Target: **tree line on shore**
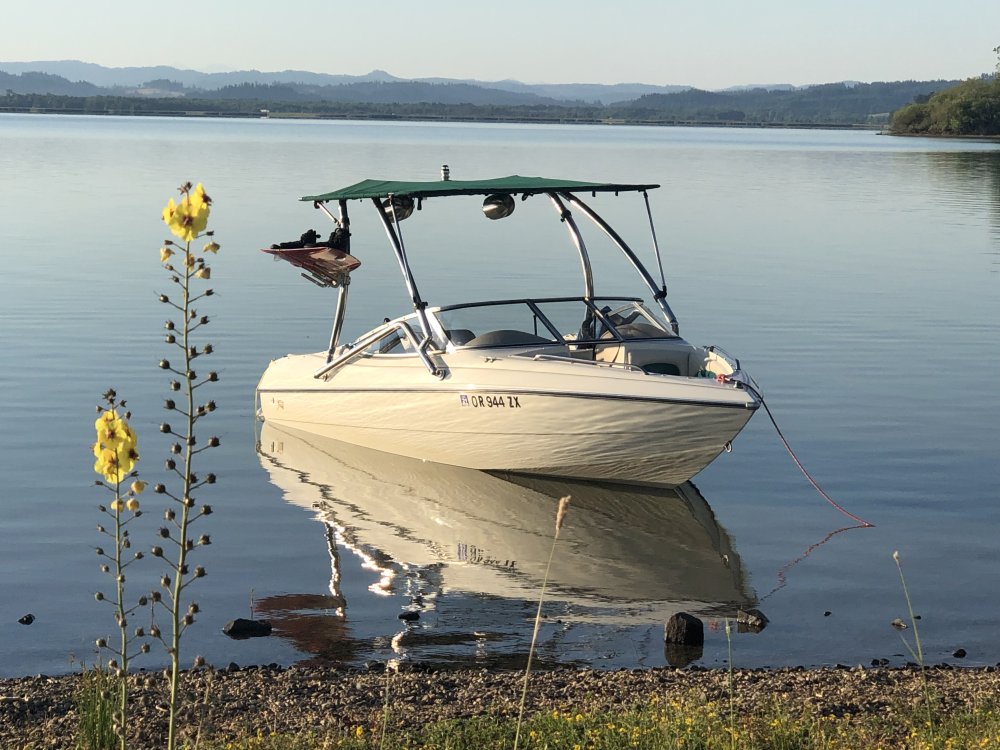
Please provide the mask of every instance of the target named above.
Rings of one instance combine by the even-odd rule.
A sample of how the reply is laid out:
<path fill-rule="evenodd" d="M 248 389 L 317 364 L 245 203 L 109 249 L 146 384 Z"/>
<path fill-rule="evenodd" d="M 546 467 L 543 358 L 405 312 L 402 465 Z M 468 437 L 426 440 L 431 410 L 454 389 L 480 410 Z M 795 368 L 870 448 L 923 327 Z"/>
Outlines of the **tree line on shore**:
<path fill-rule="evenodd" d="M 5 96 L 0 96 L 0 112 L 42 112 L 88 114 L 258 117 L 262 115 L 343 118 L 477 120 L 487 121 L 604 122 L 647 124 L 686 124 L 854 126 L 884 126 L 891 112 L 916 98 L 925 97 L 955 82 L 939 81 L 887 83 L 836 83 L 792 89 L 754 89 L 742 91 L 712 92 L 692 89 L 670 94 L 649 94 L 630 101 L 608 104 L 543 100 L 534 103 L 411 101 L 361 101 L 312 97 L 301 92 L 292 97 L 288 84 L 255 84 L 234 86 L 193 96 L 130 96 L 92 93 L 84 96 L 53 93 L 20 93 L 8 88 Z"/>
<path fill-rule="evenodd" d="M 996 73 L 966 80 L 929 95 L 915 97 L 913 102 L 894 112 L 890 121 L 890 133 L 902 135 L 987 136 L 1000 136 L 1000 44 L 992 50 L 997 56 Z"/>

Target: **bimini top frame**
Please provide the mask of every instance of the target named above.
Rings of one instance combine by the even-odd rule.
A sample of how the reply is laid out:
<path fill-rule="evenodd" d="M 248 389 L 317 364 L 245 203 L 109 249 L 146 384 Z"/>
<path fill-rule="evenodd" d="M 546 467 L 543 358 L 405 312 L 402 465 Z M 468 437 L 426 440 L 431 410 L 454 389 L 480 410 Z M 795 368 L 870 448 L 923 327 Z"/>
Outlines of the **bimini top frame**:
<path fill-rule="evenodd" d="M 514 175 L 506 177 L 482 180 L 443 180 L 418 182 L 367 180 L 327 193 L 304 196 L 300 200 L 313 202 L 315 207 L 322 210 L 340 227 L 347 228 L 349 224 L 347 201 L 370 199 L 375 206 L 397 259 L 413 305 L 425 333 L 418 350 L 424 353 L 430 342 L 430 327 L 426 314 L 427 302 L 421 298 L 409 264 L 399 221 L 407 217 L 414 201 L 418 203 L 426 198 L 466 195 L 520 195 L 522 199 L 539 194 L 547 195 L 567 228 L 580 257 L 584 281 L 584 298 L 594 298 L 594 286 L 590 262 L 585 243 L 568 207 L 578 209 L 608 236 L 627 258 L 648 287 L 674 333 L 679 334 L 678 322 L 666 301 L 667 294 L 662 261 L 651 214 L 647 191 L 658 188 L 658 184 L 599 183 Z M 644 197 L 660 278 L 659 285 L 625 241 L 591 208 L 577 194 L 590 192 L 593 196 L 600 192 L 641 192 Z M 336 348 L 342 314 L 337 314 L 328 359 L 332 360 Z M 325 205 L 330 202 L 338 203 L 339 216 L 335 216 Z"/>

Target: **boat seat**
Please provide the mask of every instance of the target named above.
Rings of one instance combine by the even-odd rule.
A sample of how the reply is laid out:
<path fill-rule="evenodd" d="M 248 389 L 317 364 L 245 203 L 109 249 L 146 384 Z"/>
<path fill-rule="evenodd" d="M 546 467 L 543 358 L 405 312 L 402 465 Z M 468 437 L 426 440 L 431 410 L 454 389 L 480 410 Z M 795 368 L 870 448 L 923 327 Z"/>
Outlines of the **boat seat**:
<path fill-rule="evenodd" d="M 477 347 L 512 346 L 545 343 L 552 343 L 554 339 L 541 337 L 531 333 L 508 329 L 502 329 L 482 334 L 466 342 L 464 346 Z"/>
<path fill-rule="evenodd" d="M 680 368 L 675 364 L 664 362 L 655 362 L 644 365 L 640 368 L 647 374 L 669 375 L 674 375 L 676 376 L 681 374 Z"/>
<path fill-rule="evenodd" d="M 444 333 L 451 343 L 457 346 L 461 346 L 466 344 L 471 340 L 475 338 L 474 332 L 468 329 L 445 329 Z"/>

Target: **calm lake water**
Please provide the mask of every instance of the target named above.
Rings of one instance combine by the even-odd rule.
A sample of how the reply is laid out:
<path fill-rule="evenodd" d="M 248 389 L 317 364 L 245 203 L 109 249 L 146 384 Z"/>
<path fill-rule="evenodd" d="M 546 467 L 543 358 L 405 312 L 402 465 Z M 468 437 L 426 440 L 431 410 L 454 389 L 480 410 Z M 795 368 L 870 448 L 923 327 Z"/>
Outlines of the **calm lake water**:
<path fill-rule="evenodd" d="M 155 362 L 168 354 L 156 292 L 170 290 L 157 256 L 165 231 L 158 214 L 178 183 L 202 180 L 216 201 L 211 220 L 223 248 L 213 266 L 214 297 L 203 305 L 221 379 L 211 394 L 220 406 L 198 434 L 223 440 L 201 465 L 220 479 L 198 497 L 217 511 L 203 526 L 214 542 L 197 557 L 209 574 L 189 590 L 203 609 L 183 648 L 218 665 L 315 660 L 340 665 L 392 659 L 486 666 L 524 663 L 555 498 L 567 491 L 577 498 L 558 548 L 539 651 L 543 662 L 616 668 L 665 665 L 662 622 L 679 608 L 698 613 L 708 625 L 701 665 L 723 666 L 727 652 L 724 622 L 741 606 L 758 606 L 771 620 L 765 631 L 733 636 L 736 666 L 850 664 L 911 658 L 890 621 L 907 613 L 892 551 L 899 550 L 930 662 L 997 663 L 1000 398 L 992 382 L 1000 370 L 1000 149 L 996 144 L 882 137 L 870 132 L 143 119 L 0 115 L 1 368 L 0 675 L 60 673 L 96 659 L 92 643 L 112 630 L 111 608 L 94 602 L 94 591 L 110 588 L 94 554 L 102 493 L 92 485 L 93 407 L 109 385 L 127 398 L 135 414 L 144 479 L 160 482 L 168 444 L 157 431 L 167 384 Z M 254 384 L 271 357 L 325 348 L 333 299 L 257 249 L 329 225 L 299 198 L 367 178 L 434 179 L 445 162 L 457 179 L 514 174 L 663 184 L 650 194 L 681 334 L 693 342 L 722 345 L 760 382 L 775 416 L 806 466 L 834 499 L 877 526 L 860 530 L 817 495 L 790 461 L 763 412 L 755 416 L 733 447 L 679 494 L 497 477 L 398 461 L 276 433 L 254 419 Z M 422 291 L 434 304 L 496 297 L 579 293 L 578 266 L 553 215 L 545 232 L 561 242 L 549 258 L 531 246 L 466 242 L 464 228 L 481 229 L 482 219 L 456 215 L 449 221 L 408 222 L 405 228 Z M 354 248 L 365 264 L 355 277 L 345 336 L 406 310 L 403 286 L 370 206 L 354 208 Z M 636 248 L 648 251 L 645 217 L 635 196 L 595 200 Z M 220 632 L 227 620 L 250 615 L 250 606 L 277 626 L 271 638 L 232 642 Z M 153 545 L 163 505 L 150 493 L 133 534 L 140 549 Z M 149 557 L 128 578 L 134 597 L 152 588 L 162 572 Z M 609 259 L 595 258 L 599 291 L 617 292 L 621 277 Z M 397 616 L 413 608 L 422 616 L 408 627 Z M 164 664 L 156 648 L 138 667 Z"/>

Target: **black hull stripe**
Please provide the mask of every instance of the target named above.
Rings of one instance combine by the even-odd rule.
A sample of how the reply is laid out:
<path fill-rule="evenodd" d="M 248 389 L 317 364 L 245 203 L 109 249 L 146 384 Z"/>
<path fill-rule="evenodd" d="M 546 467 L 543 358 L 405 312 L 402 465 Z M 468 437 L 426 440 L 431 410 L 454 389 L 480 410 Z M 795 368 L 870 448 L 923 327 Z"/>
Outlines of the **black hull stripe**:
<path fill-rule="evenodd" d="M 712 402 L 689 399 L 679 399 L 632 396 L 616 394 L 585 394 L 564 392 L 534 391 L 520 389 L 488 388 L 479 388 L 474 387 L 461 389 L 427 389 L 423 390 L 407 389 L 283 389 L 259 389 L 258 394 L 325 394 L 329 395 L 346 394 L 358 394 L 406 393 L 415 395 L 452 394 L 471 393 L 475 392 L 517 395 L 596 400 L 611 400 L 683 405 L 720 408 L 755 410 L 761 405 L 757 401 L 747 404 Z"/>

